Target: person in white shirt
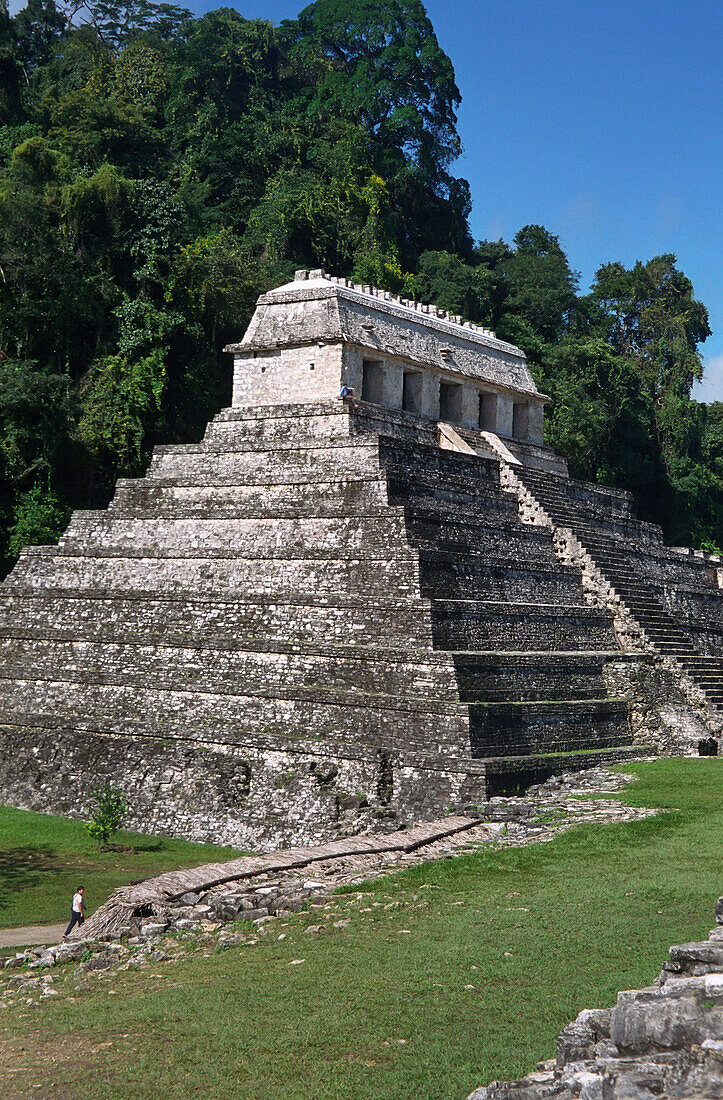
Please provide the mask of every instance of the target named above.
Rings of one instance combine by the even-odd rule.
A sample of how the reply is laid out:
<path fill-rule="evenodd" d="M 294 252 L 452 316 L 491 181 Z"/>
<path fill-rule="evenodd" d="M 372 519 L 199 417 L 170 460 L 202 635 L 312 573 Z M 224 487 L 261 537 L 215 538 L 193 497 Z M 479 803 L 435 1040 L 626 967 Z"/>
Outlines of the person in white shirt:
<path fill-rule="evenodd" d="M 73 929 L 76 923 L 80 926 L 84 923 L 85 918 L 84 907 L 84 886 L 78 886 L 73 896 L 71 908 L 71 919 L 63 937 L 64 939 L 68 937 Z"/>

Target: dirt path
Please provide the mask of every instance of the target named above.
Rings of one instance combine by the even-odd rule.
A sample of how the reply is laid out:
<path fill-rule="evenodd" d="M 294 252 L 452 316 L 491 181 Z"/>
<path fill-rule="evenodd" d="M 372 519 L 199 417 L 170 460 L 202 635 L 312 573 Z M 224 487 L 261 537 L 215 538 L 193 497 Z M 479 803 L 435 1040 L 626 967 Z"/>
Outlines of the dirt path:
<path fill-rule="evenodd" d="M 0 929 L 0 949 L 7 948 L 22 947 L 41 944 L 57 944 L 61 939 L 66 927 L 67 921 L 62 924 L 27 926 L 5 929 Z"/>

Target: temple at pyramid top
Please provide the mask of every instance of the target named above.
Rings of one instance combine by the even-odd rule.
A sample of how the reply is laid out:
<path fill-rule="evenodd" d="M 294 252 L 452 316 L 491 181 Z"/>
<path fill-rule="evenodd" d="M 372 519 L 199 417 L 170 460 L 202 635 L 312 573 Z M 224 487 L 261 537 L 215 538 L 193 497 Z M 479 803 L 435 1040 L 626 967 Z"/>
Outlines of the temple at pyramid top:
<path fill-rule="evenodd" d="M 233 405 L 256 406 L 325 401 L 338 395 L 342 384 L 352 388 L 357 398 L 393 409 L 534 444 L 542 444 L 544 406 L 551 399 L 538 392 L 522 350 L 497 338 L 493 332 L 435 306 L 422 304 L 376 288 L 327 275 L 323 270 L 297 270 L 294 281 L 262 294 L 243 340 L 225 349 L 234 354 Z"/>

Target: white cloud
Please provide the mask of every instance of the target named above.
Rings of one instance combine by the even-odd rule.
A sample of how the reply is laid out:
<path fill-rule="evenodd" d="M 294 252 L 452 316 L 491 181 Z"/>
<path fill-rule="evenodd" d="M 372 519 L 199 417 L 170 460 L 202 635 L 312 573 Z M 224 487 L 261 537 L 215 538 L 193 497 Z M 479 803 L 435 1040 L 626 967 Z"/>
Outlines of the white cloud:
<path fill-rule="evenodd" d="M 18 13 L 26 4 L 26 0 L 9 0 L 9 9 L 10 15 L 14 15 Z"/>
<path fill-rule="evenodd" d="M 702 402 L 723 401 L 723 353 L 710 359 L 704 361 L 704 374 L 702 382 L 696 383 L 693 387 L 691 396 L 698 401 Z"/>

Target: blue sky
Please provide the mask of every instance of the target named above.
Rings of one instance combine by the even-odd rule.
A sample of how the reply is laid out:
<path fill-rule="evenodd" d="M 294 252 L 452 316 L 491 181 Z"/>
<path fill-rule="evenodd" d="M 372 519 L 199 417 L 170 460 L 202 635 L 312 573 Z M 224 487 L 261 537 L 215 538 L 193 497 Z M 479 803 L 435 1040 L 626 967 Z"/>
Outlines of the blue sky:
<path fill-rule="evenodd" d="M 723 4 L 719 0 L 594 0 L 427 0 L 426 7 L 442 46 L 453 60 L 462 97 L 458 126 L 466 150 L 454 170 L 470 181 L 473 200 L 471 223 L 474 236 L 511 239 L 519 227 L 530 222 L 542 223 L 558 236 L 585 289 L 601 263 L 618 259 L 627 265 L 663 252 L 673 252 L 710 312 L 713 335 L 702 347 L 707 379 L 694 393 L 700 400 L 723 399 L 723 236 L 722 193 L 723 171 L 722 78 Z M 278 21 L 298 15 L 304 0 L 238 0 L 233 5 L 244 15 Z M 188 5 L 198 13 L 221 5 L 197 0 Z"/>

